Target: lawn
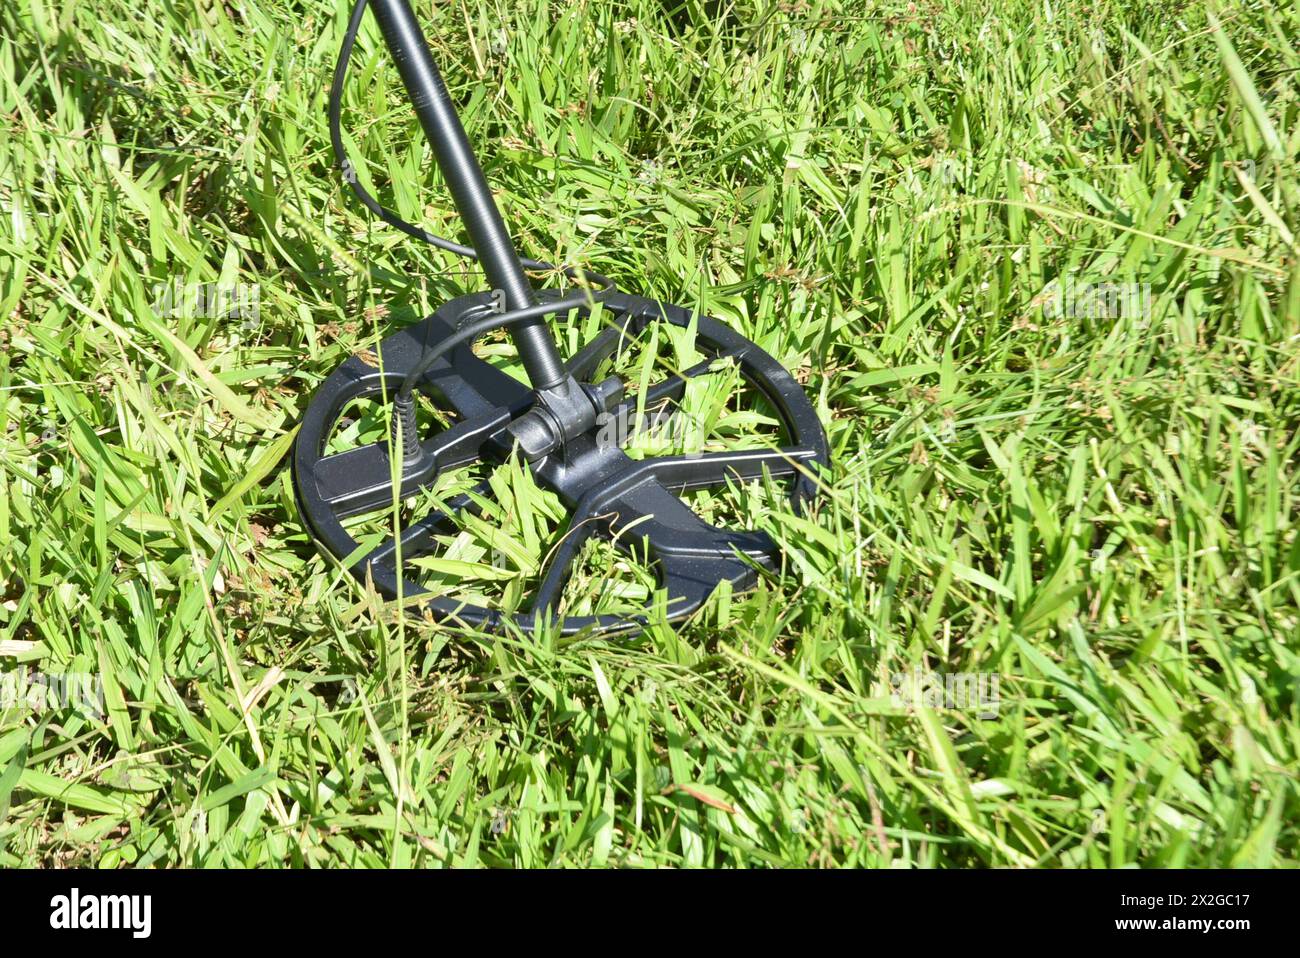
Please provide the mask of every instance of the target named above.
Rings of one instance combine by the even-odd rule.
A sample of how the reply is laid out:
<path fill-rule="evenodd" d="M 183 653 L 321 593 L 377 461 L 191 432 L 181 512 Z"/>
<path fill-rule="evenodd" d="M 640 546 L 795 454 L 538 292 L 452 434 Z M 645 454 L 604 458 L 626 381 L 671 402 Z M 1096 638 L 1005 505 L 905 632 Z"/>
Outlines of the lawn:
<path fill-rule="evenodd" d="M 476 635 L 387 601 L 315 550 L 296 511 L 287 453 L 311 392 L 340 362 L 484 281 L 475 267 L 378 223 L 352 199 L 329 151 L 326 95 L 349 4 L 282 0 L 156 2 L 12 0 L 0 12 L 0 866 L 1289 866 L 1300 860 L 1300 178 L 1300 10 L 1285 2 L 826 0 L 418 1 L 415 6 L 523 253 L 601 271 L 629 291 L 700 310 L 743 332 L 796 373 L 826 426 L 833 457 L 814 510 L 796 517 L 770 482 L 692 496 L 701 515 L 775 536 L 786 562 L 750 595 L 720 595 L 687 622 L 613 640 L 535 630 Z M 371 17 L 366 19 L 344 102 L 348 145 L 361 180 L 407 219 L 452 238 L 464 236 Z M 493 471 L 486 511 L 448 538 L 424 571 L 446 589 L 516 603 L 565 526 L 566 512 L 517 465 Z M 565 594 L 569 610 L 652 600 L 653 580 L 618 554 L 593 548 Z M 714 443 L 770 428 L 771 418 L 709 388 L 688 397 Z M 691 341 L 664 334 L 634 369 L 690 359 Z M 346 446 L 385 431 L 384 409 L 364 409 L 337 439 Z M 570 355 L 597 321 L 574 314 L 551 323 Z M 510 343 L 498 335 L 479 351 L 517 375 Z"/>

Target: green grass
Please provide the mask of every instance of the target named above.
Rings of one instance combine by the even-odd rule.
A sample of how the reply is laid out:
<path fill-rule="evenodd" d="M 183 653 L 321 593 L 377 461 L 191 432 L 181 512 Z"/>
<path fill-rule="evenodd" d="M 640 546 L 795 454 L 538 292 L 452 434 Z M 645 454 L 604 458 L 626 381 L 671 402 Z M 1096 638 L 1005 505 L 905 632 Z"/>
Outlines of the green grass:
<path fill-rule="evenodd" d="M 1300 188 L 1300 17 L 1294 4 L 1172 2 L 577 2 L 416 4 L 517 238 L 528 255 L 592 266 L 635 293 L 673 300 L 728 321 L 799 373 L 827 426 L 835 458 L 816 514 L 797 520 L 758 488 L 713 495 L 698 505 L 778 536 L 789 564 L 752 596 L 719 600 L 678 631 L 657 625 L 630 642 L 457 633 L 386 605 L 313 551 L 294 508 L 284 453 L 312 388 L 346 356 L 482 280 L 472 268 L 370 221 L 346 193 L 328 154 L 325 95 L 346 12 L 343 2 L 13 3 L 0 20 L 0 675 L 95 672 L 106 680 L 104 719 L 12 703 L 0 713 L 0 864 L 165 865 L 1119 866 L 1296 865 L 1300 744 Z M 456 235 L 453 212 L 372 23 L 366 25 L 349 89 L 346 120 L 361 176 L 408 219 Z M 495 475 L 493 512 L 449 543 L 448 586 L 473 587 L 493 551 L 514 563 L 500 589 L 520 589 L 565 518 L 524 471 Z M 997 715 L 896 700 L 890 676 L 919 670 L 997 674 Z M 156 284 L 258 284 L 259 319 L 159 315 Z M 1112 319 L 1055 309 L 1052 284 L 1148 283 L 1149 308 Z M 645 578 L 595 553 L 571 592 L 576 607 L 606 594 L 644 595 Z M 566 352 L 587 332 L 557 322 Z"/>

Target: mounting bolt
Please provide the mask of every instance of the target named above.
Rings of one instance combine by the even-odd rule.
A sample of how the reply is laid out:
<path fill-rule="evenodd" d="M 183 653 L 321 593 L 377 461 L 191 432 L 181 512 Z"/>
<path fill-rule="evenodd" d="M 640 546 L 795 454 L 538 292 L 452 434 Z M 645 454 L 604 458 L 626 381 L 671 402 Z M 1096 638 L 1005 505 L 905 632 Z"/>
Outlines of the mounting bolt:
<path fill-rule="evenodd" d="M 515 440 L 519 450 L 526 461 L 533 462 L 548 455 L 561 445 L 561 434 L 554 418 L 544 406 L 539 404 L 509 424 L 507 431 Z"/>
<path fill-rule="evenodd" d="M 583 388 L 591 402 L 598 412 L 605 412 L 612 411 L 622 400 L 625 394 L 625 383 L 617 376 L 612 376 L 597 384 L 583 384 Z"/>
<path fill-rule="evenodd" d="M 530 410 L 513 421 L 507 428 L 525 459 L 530 463 L 543 458 L 562 446 L 568 440 L 593 428 L 598 415 L 616 405 L 623 397 L 624 385 L 617 377 L 611 377 L 598 385 L 580 384 L 571 376 L 560 384 L 536 391 L 536 402 Z"/>

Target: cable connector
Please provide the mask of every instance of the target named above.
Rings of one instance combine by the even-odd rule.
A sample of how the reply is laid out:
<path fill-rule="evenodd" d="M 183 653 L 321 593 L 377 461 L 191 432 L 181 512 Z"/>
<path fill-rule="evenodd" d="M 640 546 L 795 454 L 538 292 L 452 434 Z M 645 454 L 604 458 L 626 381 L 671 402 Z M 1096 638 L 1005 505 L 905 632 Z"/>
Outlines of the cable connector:
<path fill-rule="evenodd" d="M 397 451 L 400 456 L 401 472 L 407 474 L 414 471 L 423 465 L 424 452 L 419 440 L 418 427 L 416 419 L 416 399 L 413 394 L 404 396 L 399 393 L 393 400 L 393 409 L 391 421 L 391 436 L 390 449 Z"/>

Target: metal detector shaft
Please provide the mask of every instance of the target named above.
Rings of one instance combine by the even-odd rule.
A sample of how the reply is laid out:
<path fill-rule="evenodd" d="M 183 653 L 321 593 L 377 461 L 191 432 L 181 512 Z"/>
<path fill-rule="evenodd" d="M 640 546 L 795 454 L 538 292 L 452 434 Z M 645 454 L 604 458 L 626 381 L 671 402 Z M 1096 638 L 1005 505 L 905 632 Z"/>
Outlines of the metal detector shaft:
<path fill-rule="evenodd" d="M 506 310 L 524 309 L 538 302 L 457 113 L 419 27 L 408 0 L 368 0 L 407 91 L 489 283 L 503 292 Z M 566 373 L 554 340 L 542 318 L 517 325 L 510 331 L 533 388 L 546 389 L 564 381 Z"/>

